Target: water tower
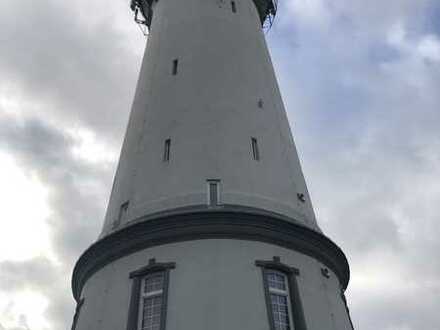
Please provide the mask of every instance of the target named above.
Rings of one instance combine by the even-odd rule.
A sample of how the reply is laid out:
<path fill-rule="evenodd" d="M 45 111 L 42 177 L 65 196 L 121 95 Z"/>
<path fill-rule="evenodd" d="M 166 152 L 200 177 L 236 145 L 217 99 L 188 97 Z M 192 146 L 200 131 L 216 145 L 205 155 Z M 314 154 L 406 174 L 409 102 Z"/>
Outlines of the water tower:
<path fill-rule="evenodd" d="M 74 269 L 72 286 L 77 305 L 72 328 L 78 330 L 349 330 L 352 326 L 344 296 L 349 279 L 349 266 L 343 253 L 318 227 L 262 30 L 273 22 L 277 5 L 271 0 L 132 0 L 131 7 L 137 20 L 149 35 L 128 125 L 101 235 L 80 258 Z"/>

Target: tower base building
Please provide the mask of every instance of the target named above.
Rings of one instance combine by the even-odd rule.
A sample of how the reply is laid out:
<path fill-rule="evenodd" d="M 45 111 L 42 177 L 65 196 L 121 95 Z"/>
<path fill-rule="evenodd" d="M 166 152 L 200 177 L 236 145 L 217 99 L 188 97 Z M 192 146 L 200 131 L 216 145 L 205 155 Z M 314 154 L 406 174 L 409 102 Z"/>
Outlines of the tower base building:
<path fill-rule="evenodd" d="M 261 27 L 270 23 L 276 12 L 276 3 L 269 0 L 133 0 L 131 6 L 138 22 L 145 25 L 150 32 L 133 104 L 102 232 L 98 240 L 80 257 L 73 272 L 72 287 L 77 306 L 72 327 L 76 330 L 353 330 L 344 295 L 349 279 L 349 266 L 341 249 L 322 233 L 317 224 Z"/>

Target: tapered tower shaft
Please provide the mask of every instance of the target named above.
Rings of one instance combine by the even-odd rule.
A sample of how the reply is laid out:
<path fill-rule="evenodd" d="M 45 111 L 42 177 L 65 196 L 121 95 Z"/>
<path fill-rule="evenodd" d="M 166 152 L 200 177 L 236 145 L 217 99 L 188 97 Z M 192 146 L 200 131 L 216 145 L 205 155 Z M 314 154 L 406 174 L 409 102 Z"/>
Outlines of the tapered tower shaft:
<path fill-rule="evenodd" d="M 317 224 L 261 27 L 267 18 L 275 14 L 276 4 L 270 0 L 132 0 L 131 7 L 135 12 L 137 21 L 148 26 L 150 32 L 128 125 L 101 236 L 80 258 L 75 267 L 72 282 L 73 293 L 78 305 L 73 324 L 75 330 L 125 329 L 130 330 L 288 330 L 352 330 L 344 294 L 349 278 L 348 263 L 342 251 L 322 233 Z"/>
<path fill-rule="evenodd" d="M 221 204 L 238 205 L 264 209 L 289 216 L 312 228 L 318 229 L 298 159 L 262 30 L 258 11 L 253 1 L 188 0 L 184 1 L 166 0 L 153 3 L 153 14 L 150 33 L 126 135 L 104 226 L 104 235 L 142 216 L 166 210 L 207 204 L 207 180 L 218 178 Z M 129 206 L 123 217 L 119 219 L 121 205 L 128 202 Z M 163 159 L 166 151 L 170 159 Z"/>

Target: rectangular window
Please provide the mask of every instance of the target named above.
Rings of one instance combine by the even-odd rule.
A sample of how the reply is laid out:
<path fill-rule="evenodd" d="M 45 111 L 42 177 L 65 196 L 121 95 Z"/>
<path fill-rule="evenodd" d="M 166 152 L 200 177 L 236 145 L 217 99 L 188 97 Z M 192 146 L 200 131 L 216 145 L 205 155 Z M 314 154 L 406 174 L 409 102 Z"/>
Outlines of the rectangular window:
<path fill-rule="evenodd" d="M 123 203 L 120 208 L 117 220 L 116 219 L 113 223 L 113 229 L 116 229 L 121 223 L 121 222 L 125 220 L 128 212 L 129 205 L 129 201 L 127 201 Z"/>
<path fill-rule="evenodd" d="M 163 157 L 163 161 L 168 162 L 170 159 L 170 153 L 171 139 L 167 139 L 166 141 L 165 139 L 164 152 Z"/>
<path fill-rule="evenodd" d="M 235 1 L 231 1 L 231 8 L 233 13 L 236 13 L 236 5 Z"/>
<path fill-rule="evenodd" d="M 219 199 L 220 191 L 220 180 L 207 180 L 208 188 L 208 205 L 211 206 L 216 206 L 220 204 L 220 197 Z"/>
<path fill-rule="evenodd" d="M 279 257 L 275 256 L 270 261 L 260 260 L 255 261 L 255 265 L 262 268 L 262 274 L 270 330 L 307 330 L 301 299 L 298 286 L 297 278 L 300 274 L 299 270 L 295 268 L 282 263 Z"/>
<path fill-rule="evenodd" d="M 289 330 L 293 329 L 291 316 L 292 316 L 290 303 L 289 290 L 288 283 L 286 275 L 278 271 L 272 270 L 267 270 L 266 275 L 267 286 L 269 291 L 271 307 L 273 318 L 273 330 Z"/>
<path fill-rule="evenodd" d="M 260 156 L 259 152 L 258 143 L 256 138 L 252 137 L 251 140 L 252 151 L 253 159 L 258 161 L 259 159 L 260 161 Z"/>
<path fill-rule="evenodd" d="M 164 272 L 156 272 L 158 273 L 153 273 L 147 276 L 142 280 L 141 291 L 139 306 L 139 319 L 138 330 L 160 330 L 163 316 L 162 307 L 163 303 L 164 281 Z"/>
<path fill-rule="evenodd" d="M 176 264 L 174 262 L 162 263 L 158 263 L 155 258 L 151 258 L 146 266 L 134 271 L 129 274 L 129 278 L 132 279 L 131 293 L 126 330 L 165 330 L 166 326 L 167 300 L 170 274 L 170 270 L 175 268 Z"/>
<path fill-rule="evenodd" d="M 121 205 L 118 219 L 119 223 L 123 220 L 124 220 L 127 213 L 128 213 L 129 201 L 127 201 Z"/>
<path fill-rule="evenodd" d="M 173 75 L 177 75 L 178 63 L 178 59 L 174 59 L 173 61 L 172 72 Z"/>

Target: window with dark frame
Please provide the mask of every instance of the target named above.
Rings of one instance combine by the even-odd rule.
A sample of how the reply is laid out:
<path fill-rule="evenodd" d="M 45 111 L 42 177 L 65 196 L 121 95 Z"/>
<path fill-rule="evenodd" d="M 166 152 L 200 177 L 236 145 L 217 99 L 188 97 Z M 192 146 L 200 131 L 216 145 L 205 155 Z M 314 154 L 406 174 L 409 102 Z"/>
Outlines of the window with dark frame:
<path fill-rule="evenodd" d="M 138 330 L 160 330 L 162 319 L 162 307 L 164 287 L 164 271 L 149 274 L 142 279 L 141 291 L 139 305 L 139 317 Z"/>
<path fill-rule="evenodd" d="M 257 139 L 253 137 L 251 139 L 251 143 L 253 159 L 258 161 L 259 159 L 260 161 L 260 155 L 258 145 Z"/>
<path fill-rule="evenodd" d="M 174 59 L 173 61 L 172 68 L 172 73 L 173 75 L 177 75 L 178 65 L 178 59 Z"/>
<path fill-rule="evenodd" d="M 155 259 L 150 259 L 148 265 L 136 271 L 130 273 L 130 277 L 133 281 L 132 286 L 130 303 L 126 330 L 165 330 L 166 326 L 167 301 L 169 277 L 169 270 L 175 268 L 175 263 L 156 263 Z"/>
<path fill-rule="evenodd" d="M 306 324 L 296 278 L 299 274 L 299 270 L 281 263 L 279 257 L 274 257 L 273 260 L 267 261 L 257 260 L 255 263 L 256 266 L 261 267 L 263 276 L 263 285 L 265 294 L 270 330 L 307 330 Z"/>
<path fill-rule="evenodd" d="M 237 12 L 236 8 L 236 4 L 235 1 L 231 1 L 231 9 L 233 13 L 236 13 Z"/>
<path fill-rule="evenodd" d="M 170 159 L 170 155 L 171 139 L 167 139 L 165 140 L 164 149 L 163 160 L 164 162 L 168 162 Z"/>
<path fill-rule="evenodd" d="M 274 329 L 279 330 L 289 330 L 294 329 L 292 325 L 292 315 L 290 303 L 289 288 L 288 284 L 287 277 L 284 273 L 274 270 L 267 270 L 266 277 L 267 284 L 269 292 L 272 311 L 274 327 Z"/>

